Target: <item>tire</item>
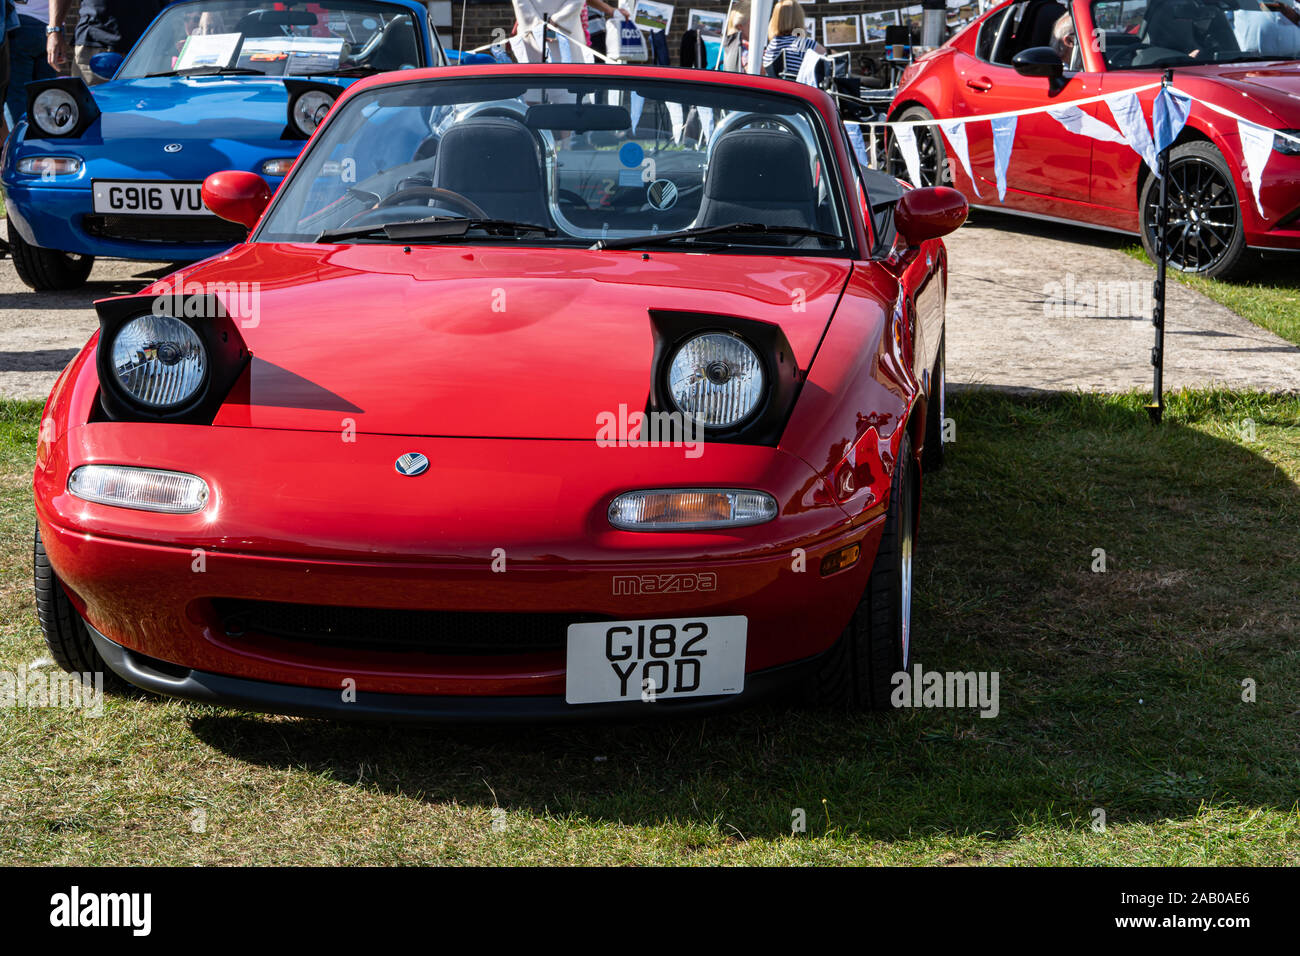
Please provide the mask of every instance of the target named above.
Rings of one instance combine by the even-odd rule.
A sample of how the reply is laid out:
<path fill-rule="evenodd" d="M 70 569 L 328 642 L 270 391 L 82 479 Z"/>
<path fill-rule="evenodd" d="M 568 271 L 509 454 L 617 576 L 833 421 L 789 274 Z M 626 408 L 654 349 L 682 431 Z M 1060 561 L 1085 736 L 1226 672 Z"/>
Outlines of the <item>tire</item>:
<path fill-rule="evenodd" d="M 1240 200 L 1235 188 L 1230 170 L 1221 153 L 1209 143 L 1197 141 L 1174 147 L 1169 156 L 1169 226 L 1170 248 L 1169 267 L 1178 271 L 1217 279 L 1239 274 L 1249 265 Z M 1155 220 L 1159 199 L 1160 180 L 1150 175 L 1142 187 L 1139 201 L 1142 243 L 1149 257 L 1156 261 Z"/>
<path fill-rule="evenodd" d="M 94 645 L 84 623 L 69 600 L 48 559 L 38 527 L 34 535 L 33 570 L 38 619 L 46 645 L 51 656 L 61 669 L 70 673 L 103 672 L 105 690 L 126 690 L 127 684 L 108 667 Z"/>
<path fill-rule="evenodd" d="M 924 472 L 928 473 L 940 470 L 945 466 L 946 452 L 943 441 L 943 425 L 946 414 L 946 328 L 941 337 L 941 342 L 931 380 L 931 392 L 926 415 L 926 430 L 925 443 L 922 452 L 922 463 Z"/>
<path fill-rule="evenodd" d="M 94 263 L 94 256 L 79 256 L 59 251 L 38 247 L 25 242 L 10 220 L 7 224 L 8 241 L 16 270 L 21 280 L 34 291 L 55 291 L 76 289 L 85 284 Z"/>
<path fill-rule="evenodd" d="M 912 565 L 917 495 L 910 435 L 903 440 L 891 487 L 889 508 L 881 539 L 865 592 L 846 629 L 826 656 L 813 680 L 811 700 L 816 706 L 856 710 L 891 710 L 892 675 L 911 666 L 911 603 Z"/>
<path fill-rule="evenodd" d="M 945 148 L 941 133 L 936 126 L 914 127 L 920 163 L 920 174 L 922 182 L 913 185 L 921 186 L 952 185 L 949 179 Z M 887 159 L 889 173 L 895 177 L 910 181 L 904 159 L 895 138 L 890 138 Z M 934 120 L 932 114 L 922 107 L 912 105 L 893 119 L 901 121 Z"/>

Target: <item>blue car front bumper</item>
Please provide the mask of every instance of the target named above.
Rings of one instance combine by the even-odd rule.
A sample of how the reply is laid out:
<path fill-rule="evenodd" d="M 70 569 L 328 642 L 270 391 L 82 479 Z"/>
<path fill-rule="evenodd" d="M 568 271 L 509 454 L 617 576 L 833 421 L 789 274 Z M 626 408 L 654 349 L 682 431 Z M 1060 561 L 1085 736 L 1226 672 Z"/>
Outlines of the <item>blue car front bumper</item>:
<path fill-rule="evenodd" d="M 3 189 L 9 219 L 18 233 L 29 244 L 76 254 L 146 260 L 191 261 L 207 258 L 243 241 L 245 234 L 243 227 L 212 216 L 193 217 L 96 214 L 89 181 L 84 188 L 6 182 Z M 272 189 L 279 184 L 271 180 Z"/>

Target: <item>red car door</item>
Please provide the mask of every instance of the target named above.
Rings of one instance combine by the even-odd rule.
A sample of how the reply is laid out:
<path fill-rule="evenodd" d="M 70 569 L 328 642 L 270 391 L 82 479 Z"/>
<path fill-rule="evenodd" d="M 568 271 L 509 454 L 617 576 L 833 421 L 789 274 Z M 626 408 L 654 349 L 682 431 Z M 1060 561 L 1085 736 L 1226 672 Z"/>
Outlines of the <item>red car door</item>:
<path fill-rule="evenodd" d="M 1052 28 L 1067 9 L 1055 0 L 1030 0 L 1007 7 L 1005 14 L 989 18 L 976 45 L 976 56 L 962 53 L 955 57 L 955 115 L 978 115 L 1050 106 L 1094 95 L 1100 91 L 1099 75 L 1083 70 L 1068 72 L 1065 88 L 1053 94 L 1046 78 L 1020 76 L 1010 64 L 1014 54 L 1031 47 L 1051 45 Z M 1006 206 L 1047 215 L 1068 215 L 1071 205 L 1089 201 L 1093 140 L 1066 131 L 1056 119 L 1046 113 L 1018 117 L 1007 176 Z M 967 125 L 971 163 L 982 197 L 975 201 L 997 206 L 996 178 L 991 124 L 982 122 Z M 1095 105 L 1083 109 L 1097 116 Z"/>

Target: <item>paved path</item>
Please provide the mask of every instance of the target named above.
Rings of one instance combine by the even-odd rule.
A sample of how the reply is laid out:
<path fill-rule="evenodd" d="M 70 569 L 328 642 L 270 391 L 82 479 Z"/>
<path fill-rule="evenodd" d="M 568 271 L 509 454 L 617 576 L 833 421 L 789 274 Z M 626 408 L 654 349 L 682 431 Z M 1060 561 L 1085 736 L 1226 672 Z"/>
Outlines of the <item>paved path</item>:
<path fill-rule="evenodd" d="M 0 261 L 0 398 L 45 399 L 59 373 L 81 348 L 99 325 L 93 304 L 96 299 L 135 292 L 170 268 L 162 264 L 112 260 L 96 262 L 89 282 L 78 291 L 63 293 L 34 293 L 19 280 L 10 260 Z"/>
<path fill-rule="evenodd" d="M 1119 251 L 1137 238 L 977 211 L 970 222 L 949 238 L 950 274 L 947 322 L 947 372 L 953 385 L 986 385 L 1023 391 L 1046 390 L 1121 391 L 1152 388 L 1150 351 L 1154 341 L 1150 297 L 1154 269 Z M 1166 295 L 1165 389 L 1213 385 L 1276 391 L 1300 390 L 1300 349 L 1172 279 Z M 1300 263 L 1299 256 L 1278 263 L 1292 270 Z"/>
<path fill-rule="evenodd" d="M 1086 230 L 981 213 L 950 239 L 951 267 L 947 338 L 949 381 L 958 386 L 982 385 L 1019 390 L 1123 390 L 1151 387 L 1150 285 L 1153 271 L 1118 250 L 1129 240 Z M 34 294 L 20 283 L 9 260 L 0 262 L 0 397 L 44 399 L 59 372 L 97 327 L 94 299 L 135 291 L 168 269 L 160 263 L 97 261 L 90 284 L 74 293 Z M 1179 284 L 1170 283 L 1165 386 L 1170 389 L 1211 384 L 1276 391 L 1300 389 L 1300 350 Z"/>

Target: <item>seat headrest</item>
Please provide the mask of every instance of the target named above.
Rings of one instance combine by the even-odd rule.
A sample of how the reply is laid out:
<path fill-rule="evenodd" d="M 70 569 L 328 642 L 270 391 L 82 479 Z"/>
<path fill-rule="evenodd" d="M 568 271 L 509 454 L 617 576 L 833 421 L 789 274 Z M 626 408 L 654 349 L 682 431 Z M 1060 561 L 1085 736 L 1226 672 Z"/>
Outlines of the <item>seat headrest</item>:
<path fill-rule="evenodd" d="M 440 183 L 454 182 L 480 184 L 485 188 L 490 186 L 500 190 L 540 189 L 542 182 L 541 160 L 534 135 L 517 120 L 503 117 L 479 117 L 466 120 L 453 126 L 443 135 L 437 152 L 435 180 Z"/>
<path fill-rule="evenodd" d="M 724 134 L 718 141 L 711 157 L 704 194 L 713 200 L 746 202 L 763 201 L 786 202 L 806 202 L 815 195 L 811 174 L 808 149 L 801 138 L 788 132 L 764 129 L 745 129 Z"/>

